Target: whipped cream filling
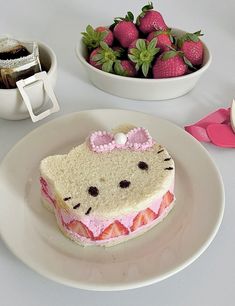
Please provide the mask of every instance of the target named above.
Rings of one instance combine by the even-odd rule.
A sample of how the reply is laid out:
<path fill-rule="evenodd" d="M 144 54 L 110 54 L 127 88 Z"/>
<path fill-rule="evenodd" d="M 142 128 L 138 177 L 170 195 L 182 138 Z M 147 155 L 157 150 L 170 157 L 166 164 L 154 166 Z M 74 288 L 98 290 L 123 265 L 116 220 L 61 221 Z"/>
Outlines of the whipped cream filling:
<path fill-rule="evenodd" d="M 48 202 L 54 209 L 56 218 L 59 225 L 64 232 L 68 233 L 68 235 L 76 240 L 90 244 L 102 244 L 111 240 L 113 241 L 120 239 L 123 235 L 103 240 L 98 240 L 97 237 L 111 224 L 116 221 L 118 221 L 128 229 L 129 233 L 127 234 L 128 236 L 134 234 L 147 227 L 151 227 L 154 223 L 158 223 L 158 221 L 164 213 L 170 207 L 166 207 L 160 214 L 160 207 L 164 197 L 159 197 L 152 201 L 147 208 L 151 209 L 157 216 L 154 220 L 151 221 L 146 224 L 139 227 L 135 230 L 131 232 L 131 227 L 135 218 L 139 212 L 135 212 L 127 215 L 108 219 L 103 219 L 90 215 L 79 218 L 72 212 L 70 213 L 59 207 L 56 202 L 55 197 L 48 184 L 42 177 L 40 180 L 41 186 L 41 192 L 42 198 Z M 72 230 L 68 229 L 68 224 L 73 221 L 80 221 L 93 233 L 94 239 L 90 239 L 86 237 L 80 235 Z M 169 191 L 174 197 L 174 180 L 169 189 Z M 173 206 L 172 205 L 175 199 L 175 196 L 172 201 L 169 206 Z"/>

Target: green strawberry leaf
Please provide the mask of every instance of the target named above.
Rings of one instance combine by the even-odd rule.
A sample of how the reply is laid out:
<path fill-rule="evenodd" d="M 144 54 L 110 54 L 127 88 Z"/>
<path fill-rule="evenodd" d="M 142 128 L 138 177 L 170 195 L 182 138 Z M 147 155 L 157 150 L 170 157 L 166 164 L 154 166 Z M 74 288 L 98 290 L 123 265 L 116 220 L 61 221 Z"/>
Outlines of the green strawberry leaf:
<path fill-rule="evenodd" d="M 142 69 L 143 75 L 146 77 L 148 73 L 150 66 L 150 64 L 146 62 L 144 64 L 143 62 Z"/>
<path fill-rule="evenodd" d="M 160 48 L 156 48 L 152 50 L 151 51 L 151 55 L 153 56 L 157 54 L 160 50 Z"/>
<path fill-rule="evenodd" d="M 128 54 L 128 58 L 134 63 L 138 63 L 139 59 L 138 61 L 138 57 L 137 59 L 134 55 L 131 54 Z"/>
<path fill-rule="evenodd" d="M 149 10 L 153 9 L 153 4 L 154 3 L 150 2 L 148 4 L 143 7 L 142 8 L 142 12 L 147 12 Z"/>
<path fill-rule="evenodd" d="M 131 48 L 133 49 L 130 49 L 130 54 L 135 55 L 133 56 L 138 57 L 140 53 L 141 52 L 137 49 L 135 48 Z"/>
<path fill-rule="evenodd" d="M 138 71 L 140 68 L 140 66 L 137 62 L 135 66 L 136 71 Z"/>
<path fill-rule="evenodd" d="M 112 61 L 109 61 L 105 62 L 102 66 L 102 70 L 106 72 L 111 72 L 112 70 L 113 62 Z"/>
<path fill-rule="evenodd" d="M 154 38 L 148 43 L 147 50 L 150 51 L 153 49 L 153 51 L 156 47 L 158 39 L 156 37 Z"/>
<path fill-rule="evenodd" d="M 199 41 L 199 37 L 197 35 L 188 33 L 187 37 L 187 41 L 188 40 L 195 42 L 198 42 Z"/>
<path fill-rule="evenodd" d="M 128 11 L 126 16 L 125 19 L 127 21 L 132 21 L 133 23 L 134 19 L 134 16 L 132 12 Z"/>
<path fill-rule="evenodd" d="M 104 55 L 98 53 L 92 57 L 92 61 L 96 61 L 95 62 L 102 60 L 103 56 Z"/>
<path fill-rule="evenodd" d="M 94 30 L 92 26 L 90 25 L 89 24 L 86 28 L 86 33 L 87 31 L 88 35 L 93 35 Z"/>
<path fill-rule="evenodd" d="M 115 61 L 114 66 L 114 72 L 119 75 L 123 75 L 124 74 L 124 70 L 121 64 L 120 60 L 116 60 L 118 61 Z"/>
<path fill-rule="evenodd" d="M 195 70 L 196 70 L 196 69 L 188 59 L 184 56 L 183 55 L 183 59 L 186 65 Z"/>
<path fill-rule="evenodd" d="M 175 51 L 165 51 L 167 52 L 163 53 L 162 58 L 162 60 L 167 60 L 175 56 L 176 56 L 177 52 Z"/>
<path fill-rule="evenodd" d="M 198 31 L 193 33 L 194 34 L 198 36 L 203 36 L 205 34 L 201 33 L 201 30 Z"/>
<path fill-rule="evenodd" d="M 107 36 L 108 33 L 108 29 L 107 31 L 99 32 L 100 36 L 99 34 L 101 41 Z"/>
<path fill-rule="evenodd" d="M 113 50 L 110 48 L 109 47 L 107 44 L 108 43 L 103 42 L 102 40 L 100 43 L 100 47 L 104 50 Z"/>
<path fill-rule="evenodd" d="M 141 51 L 145 49 L 146 49 L 146 44 L 144 39 L 138 39 L 136 42 L 136 48 Z"/>

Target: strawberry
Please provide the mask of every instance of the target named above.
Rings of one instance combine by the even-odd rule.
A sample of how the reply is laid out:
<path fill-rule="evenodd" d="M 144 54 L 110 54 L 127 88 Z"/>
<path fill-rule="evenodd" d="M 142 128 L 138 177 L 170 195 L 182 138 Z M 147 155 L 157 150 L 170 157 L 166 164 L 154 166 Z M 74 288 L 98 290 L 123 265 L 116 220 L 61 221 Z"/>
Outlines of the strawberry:
<path fill-rule="evenodd" d="M 153 76 L 155 79 L 164 78 L 176 77 L 181 76 L 185 74 L 187 70 L 187 64 L 189 65 L 190 64 L 184 56 L 183 52 L 174 50 L 170 50 L 172 51 L 166 51 L 162 53 L 153 66 Z"/>
<path fill-rule="evenodd" d="M 105 42 L 100 42 L 100 47 L 93 50 L 90 55 L 89 59 L 89 63 L 93 66 L 104 71 L 109 72 L 113 72 L 113 65 L 116 60 L 120 55 L 120 53 L 119 51 L 115 51 L 109 47 L 108 46 Z"/>
<path fill-rule="evenodd" d="M 203 45 L 199 37 L 202 36 L 201 31 L 197 31 L 199 32 L 191 33 L 187 33 L 182 36 L 178 41 L 178 46 L 179 50 L 183 51 L 185 55 L 185 56 L 194 66 L 198 66 L 202 65 L 203 60 L 203 56 L 204 50 Z"/>
<path fill-rule="evenodd" d="M 99 48 L 94 49 L 91 53 L 89 57 L 89 63 L 93 66 L 99 69 L 102 69 L 102 65 L 97 63 L 97 61 L 93 60 L 97 57 L 95 56 L 98 55 L 101 51 L 102 50 L 99 46 Z"/>
<path fill-rule="evenodd" d="M 89 48 L 87 49 L 94 49 L 98 47 L 99 47 L 101 41 L 103 41 L 108 44 L 107 45 L 111 46 L 113 42 L 114 36 L 113 38 L 113 34 L 108 28 L 104 27 L 101 26 L 95 29 L 93 29 L 91 25 L 88 25 L 86 28 L 86 32 L 82 32 L 81 34 L 83 35 L 83 40 L 84 44 Z"/>
<path fill-rule="evenodd" d="M 131 49 L 134 48 L 136 48 L 136 44 L 138 40 L 137 38 L 136 40 L 135 40 L 129 45 L 128 50 L 128 54 L 129 54 Z"/>
<path fill-rule="evenodd" d="M 84 224 L 80 221 L 74 220 L 68 224 L 66 225 L 67 229 L 75 233 L 80 235 L 80 236 L 88 238 L 93 240 L 94 238 L 94 236 L 91 230 Z"/>
<path fill-rule="evenodd" d="M 122 47 L 127 48 L 128 48 L 131 43 L 139 37 L 139 33 L 134 23 L 133 24 L 134 17 L 132 13 L 130 12 L 129 11 L 125 17 L 126 18 L 116 17 L 114 21 L 116 25 L 115 26 L 113 32 L 114 36 L 119 42 Z"/>
<path fill-rule="evenodd" d="M 116 74 L 123 76 L 132 77 L 136 76 L 137 72 L 134 65 L 131 61 L 127 60 L 119 60 L 115 62 L 114 66 L 114 70 Z"/>
<path fill-rule="evenodd" d="M 103 40 L 108 46 L 112 46 L 114 38 L 112 31 L 108 29 L 109 28 L 102 26 L 100 26 L 98 27 L 94 30 L 101 33 L 105 32 L 106 34 L 103 39 Z"/>
<path fill-rule="evenodd" d="M 174 199 L 174 195 L 169 191 L 163 196 L 162 201 L 158 212 L 158 216 L 160 216 L 167 207 L 171 204 Z"/>
<path fill-rule="evenodd" d="M 95 239 L 98 240 L 103 240 L 117 237 L 123 235 L 127 235 L 129 232 L 127 228 L 121 223 L 119 221 L 115 220 L 114 223 L 111 224 L 103 230 L 103 232 Z"/>
<path fill-rule="evenodd" d="M 156 48 L 157 46 L 160 50 L 160 52 L 168 51 L 170 50 L 169 46 L 172 46 L 172 43 L 173 39 L 170 33 L 170 32 L 169 28 L 168 30 L 162 30 L 151 32 L 147 37 L 147 41 L 151 41 L 152 39 L 156 37 L 157 39 L 157 43 Z"/>
<path fill-rule="evenodd" d="M 43 177 L 40 177 L 40 181 L 41 185 L 42 186 L 46 189 L 48 189 L 48 185 L 46 181 Z"/>
<path fill-rule="evenodd" d="M 134 231 L 140 227 L 149 223 L 155 219 L 157 218 L 157 214 L 154 212 L 149 208 L 146 209 L 138 213 L 136 217 L 134 218 L 133 223 L 131 227 L 131 231 L 133 232 Z"/>
<path fill-rule="evenodd" d="M 142 12 L 137 18 L 136 23 L 139 28 L 140 31 L 145 34 L 149 33 L 153 31 L 161 30 L 165 30 L 168 28 L 164 21 L 164 20 L 161 14 L 157 11 L 153 10 L 153 3 L 151 2 L 147 5 L 146 5 L 142 8 Z"/>
<path fill-rule="evenodd" d="M 151 66 L 156 54 L 158 53 L 159 49 L 160 48 L 156 48 L 157 40 L 155 37 L 151 42 L 148 42 L 144 39 L 139 39 L 135 42 L 136 48 L 129 48 L 129 52 L 128 56 L 130 60 L 134 63 L 135 63 L 135 67 L 137 71 L 141 68 L 142 72 L 145 77 L 148 75 L 149 69 Z"/>

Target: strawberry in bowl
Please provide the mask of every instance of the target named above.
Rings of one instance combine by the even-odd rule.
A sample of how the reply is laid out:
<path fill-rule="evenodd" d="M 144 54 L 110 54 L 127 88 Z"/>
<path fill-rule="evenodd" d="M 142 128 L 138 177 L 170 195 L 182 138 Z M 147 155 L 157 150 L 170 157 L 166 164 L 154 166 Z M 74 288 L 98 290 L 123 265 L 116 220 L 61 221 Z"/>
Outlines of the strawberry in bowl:
<path fill-rule="evenodd" d="M 127 98 L 141 100 L 161 100 L 174 98 L 185 94 L 193 88 L 201 76 L 209 67 L 211 60 L 211 55 L 208 49 L 201 39 L 202 34 L 201 31 L 191 33 L 174 28 L 169 28 L 162 15 L 159 11 L 154 9 L 151 2 L 143 7 L 141 12 L 135 19 L 133 14 L 128 11 L 125 17 L 118 17 L 114 19 L 114 23 L 109 26 L 99 26 L 95 28 L 89 25 L 82 34 L 81 42 L 77 44 L 76 52 L 80 61 L 85 67 L 93 84 L 97 87 L 112 94 Z"/>

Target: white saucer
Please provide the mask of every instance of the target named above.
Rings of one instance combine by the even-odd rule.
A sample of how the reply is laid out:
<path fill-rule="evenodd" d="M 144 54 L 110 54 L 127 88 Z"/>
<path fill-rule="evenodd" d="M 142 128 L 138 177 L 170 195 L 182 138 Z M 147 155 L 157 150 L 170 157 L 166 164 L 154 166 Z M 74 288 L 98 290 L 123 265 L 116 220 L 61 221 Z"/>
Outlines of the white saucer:
<path fill-rule="evenodd" d="M 119 290 L 140 287 L 162 280 L 181 270 L 193 262 L 197 257 L 203 253 L 215 236 L 222 219 L 224 207 L 224 192 L 221 177 L 214 163 L 204 148 L 192 137 L 182 129 L 167 121 L 142 113 L 123 110 L 109 110 L 100 109 L 71 114 L 54 120 L 36 129 L 21 140 L 7 155 L 0 166 L 0 227 L 2 238 L 14 254 L 26 264 L 39 273 L 58 282 L 75 287 L 93 290 Z M 148 128 L 152 136 L 160 143 L 166 146 L 176 163 L 176 206 L 164 221 L 149 232 L 140 237 L 118 246 L 107 249 L 94 247 L 83 248 L 64 237 L 58 229 L 53 215 L 40 204 L 39 179 L 39 173 L 38 169 L 40 160 L 47 155 L 66 152 L 74 146 L 84 141 L 89 132 L 98 129 L 110 129 L 122 123 L 127 123 Z"/>

